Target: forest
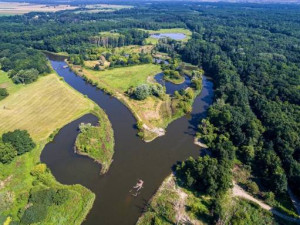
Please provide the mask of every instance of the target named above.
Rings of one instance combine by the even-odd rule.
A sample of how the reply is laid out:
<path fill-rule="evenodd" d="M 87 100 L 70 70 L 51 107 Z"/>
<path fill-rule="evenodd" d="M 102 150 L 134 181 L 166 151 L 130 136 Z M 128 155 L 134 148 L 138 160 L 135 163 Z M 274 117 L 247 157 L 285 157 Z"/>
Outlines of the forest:
<path fill-rule="evenodd" d="M 208 110 L 207 117 L 198 123 L 197 131 L 199 139 L 208 146 L 210 154 L 196 159 L 189 159 L 176 165 L 174 170 L 181 185 L 198 193 L 205 193 L 215 198 L 213 214 L 214 223 L 223 216 L 218 207 L 218 201 L 232 186 L 235 166 L 248 171 L 252 178 L 243 184 L 249 189 L 258 189 L 255 194 L 262 199 L 276 202 L 276 206 L 283 207 L 282 199 L 286 198 L 289 187 L 300 199 L 300 31 L 300 6 L 257 5 L 252 4 L 200 3 L 166 3 L 154 2 L 147 4 L 131 2 L 135 7 L 107 13 L 83 13 L 79 16 L 70 10 L 53 13 L 31 13 L 20 16 L 0 17 L 0 69 L 6 72 L 14 83 L 26 85 L 36 81 L 38 77 L 52 72 L 43 51 L 68 54 L 71 64 L 83 65 L 85 60 L 92 60 L 104 54 L 111 67 L 125 67 L 153 62 L 152 53 L 156 51 L 167 54 L 171 58 L 170 65 L 161 65 L 162 69 L 172 81 L 181 78 L 177 60 L 197 66 L 203 70 L 207 76 L 212 78 L 214 85 L 214 102 Z M 192 31 L 192 37 L 185 43 L 168 39 L 160 40 L 151 53 L 114 54 L 111 49 L 131 45 L 146 45 L 145 39 L 149 37 L 147 30 L 167 29 L 165 28 L 184 28 Z M 0 163 L 8 163 L 16 156 L 31 149 L 34 143 L 29 142 L 30 149 L 23 150 L 3 135 L 0 152 Z M 151 94 L 160 96 L 160 86 L 150 87 L 141 84 L 132 94 L 138 99 L 144 99 Z M 0 87 L 0 101 L 9 95 L 4 87 Z M 175 96 L 189 100 L 189 94 L 176 92 Z M 194 79 L 193 84 L 196 90 L 200 88 L 200 82 Z M 5 145 L 9 151 L 5 157 Z M 199 77 L 194 71 L 193 78 Z M 58 191 L 56 195 L 65 195 Z M 99 66 L 95 70 L 103 70 Z"/>

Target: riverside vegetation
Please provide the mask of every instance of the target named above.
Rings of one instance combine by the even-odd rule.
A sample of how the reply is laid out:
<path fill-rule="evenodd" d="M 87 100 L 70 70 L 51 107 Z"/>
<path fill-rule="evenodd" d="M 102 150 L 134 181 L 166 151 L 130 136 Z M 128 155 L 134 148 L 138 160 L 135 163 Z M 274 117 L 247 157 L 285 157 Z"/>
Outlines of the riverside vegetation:
<path fill-rule="evenodd" d="M 300 174 L 299 101 L 300 97 L 299 86 L 300 7 L 296 5 L 272 5 L 178 2 L 167 3 L 153 2 L 149 4 L 129 2 L 133 7 L 112 12 L 98 13 L 77 13 L 70 11 L 63 11 L 50 14 L 42 13 L 33 13 L 20 16 L 0 18 L 0 60 L 1 70 L 0 81 L 5 80 L 1 85 L 1 112 L 7 119 L 0 121 L 1 134 L 18 129 L 27 131 L 37 146 L 31 151 L 15 157 L 11 163 L 0 164 L 1 180 L 5 185 L 0 192 L 10 204 L 5 204 L 0 210 L 0 221 L 21 221 L 25 209 L 30 211 L 36 208 L 28 207 L 33 203 L 28 194 L 33 187 L 34 180 L 44 187 L 54 187 L 57 194 L 59 188 L 66 188 L 75 192 L 81 203 L 68 209 L 69 200 L 57 207 L 56 203 L 49 207 L 45 221 L 53 219 L 58 223 L 65 217 L 72 223 L 83 220 L 73 218 L 83 218 L 90 207 L 93 195 L 81 186 L 60 186 L 46 169 L 47 178 L 40 181 L 29 172 L 39 163 L 38 157 L 47 137 L 55 130 L 70 121 L 94 109 L 94 105 L 80 95 L 76 96 L 69 88 L 63 89 L 71 91 L 74 95 L 63 94 L 52 104 L 59 104 L 61 111 L 56 112 L 49 110 L 49 120 L 41 117 L 51 105 L 38 101 L 30 101 L 29 96 L 51 101 L 47 96 L 56 93 L 55 88 L 62 85 L 48 85 L 48 79 L 55 84 L 64 84 L 54 75 L 43 76 L 49 72 L 48 63 L 38 50 L 45 50 L 58 53 L 68 53 L 70 62 L 78 73 L 84 76 L 91 82 L 122 100 L 134 112 L 144 112 L 138 117 L 143 122 L 137 124 L 140 129 L 159 127 L 164 128 L 171 120 L 188 112 L 199 87 L 198 71 L 193 69 L 184 72 L 196 77 L 191 87 L 172 96 L 155 96 L 153 90 L 158 91 L 162 88 L 152 79 L 156 72 L 165 71 L 167 78 L 179 83 L 180 68 L 153 64 L 149 61 L 150 57 L 167 59 L 170 64 L 190 63 L 203 70 L 212 77 L 215 86 L 215 95 L 214 104 L 209 108 L 207 118 L 199 123 L 199 140 L 208 146 L 210 154 L 204 158 L 196 159 L 180 163 L 177 167 L 176 179 L 181 187 L 190 191 L 198 198 L 195 202 L 201 204 L 194 206 L 195 215 L 209 212 L 208 223 L 228 223 L 226 210 L 242 209 L 239 218 L 230 222 L 242 223 L 243 219 L 252 224 L 258 224 L 257 220 L 263 212 L 253 204 L 238 201 L 234 206 L 222 203 L 228 199 L 234 199 L 227 194 L 234 180 L 254 196 L 278 208 L 287 215 L 296 217 L 296 211 L 288 194 L 288 187 L 296 196 L 300 197 Z M 157 33 L 161 29 L 175 29 L 190 30 L 187 40 L 180 41 L 168 39 L 149 41 L 151 32 Z M 158 211 L 152 212 L 150 220 L 165 223 L 174 221 L 172 216 L 168 219 L 168 198 L 162 198 L 159 205 Z M 119 71 L 128 71 L 125 75 L 128 80 L 116 89 L 112 84 L 120 84 Z M 150 141 L 158 135 L 143 131 L 139 134 Z M 271 224 L 274 220 L 273 215 L 268 214 L 264 224 Z M 216 171 L 209 164 L 214 164 L 222 173 L 204 173 L 203 171 Z M 67 102 L 73 102 L 66 118 Z M 21 113 L 17 110 L 17 106 L 28 109 Z M 4 144 L 4 149 L 11 152 L 11 146 Z M 174 108 L 172 104 L 177 104 L 179 108 Z M 179 110 L 177 115 L 173 109 Z M 19 101 L 19 105 L 13 104 Z"/>

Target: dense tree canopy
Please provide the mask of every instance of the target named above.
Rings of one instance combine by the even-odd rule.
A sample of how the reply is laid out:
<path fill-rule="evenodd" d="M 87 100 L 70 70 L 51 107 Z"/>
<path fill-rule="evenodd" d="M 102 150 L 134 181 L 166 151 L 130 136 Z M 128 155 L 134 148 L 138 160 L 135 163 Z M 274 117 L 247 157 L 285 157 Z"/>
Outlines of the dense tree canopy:
<path fill-rule="evenodd" d="M 30 151 L 36 146 L 29 134 L 28 131 L 24 130 L 19 130 L 19 129 L 14 131 L 5 133 L 2 135 L 2 139 L 4 143 L 8 143 L 12 145 L 16 150 L 18 155 L 20 155 Z"/>

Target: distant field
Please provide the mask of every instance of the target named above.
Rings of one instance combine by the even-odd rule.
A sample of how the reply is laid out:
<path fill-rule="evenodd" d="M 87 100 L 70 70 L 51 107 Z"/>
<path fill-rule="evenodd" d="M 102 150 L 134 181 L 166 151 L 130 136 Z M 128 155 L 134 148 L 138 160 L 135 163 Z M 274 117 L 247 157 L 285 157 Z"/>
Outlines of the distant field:
<path fill-rule="evenodd" d="M 36 142 L 47 138 L 55 129 L 63 126 L 77 117 L 86 113 L 94 107 L 94 104 L 80 94 L 71 89 L 66 87 L 66 84 L 59 80 L 57 76 L 53 74 L 40 78 L 38 81 L 23 87 L 18 87 L 20 89 L 0 102 L 0 133 L 17 129 L 27 129 Z M 12 92 L 16 87 L 11 86 L 8 90 Z M 2 80 L 6 79 L 0 76 Z"/>
<path fill-rule="evenodd" d="M 27 13 L 32 12 L 55 12 L 63 10 L 72 10 L 77 8 L 78 7 L 67 5 L 53 5 L 35 4 L 16 2 L 1 2 L 0 0 L 0 16 L 18 15 Z"/>
<path fill-rule="evenodd" d="M 76 11 L 75 13 L 94 13 L 107 12 L 111 12 L 116 11 L 122 9 L 128 8 L 132 8 L 132 6 L 124 5 L 119 5 L 101 4 L 95 4 L 93 5 L 88 5 L 86 6 L 82 9 Z"/>

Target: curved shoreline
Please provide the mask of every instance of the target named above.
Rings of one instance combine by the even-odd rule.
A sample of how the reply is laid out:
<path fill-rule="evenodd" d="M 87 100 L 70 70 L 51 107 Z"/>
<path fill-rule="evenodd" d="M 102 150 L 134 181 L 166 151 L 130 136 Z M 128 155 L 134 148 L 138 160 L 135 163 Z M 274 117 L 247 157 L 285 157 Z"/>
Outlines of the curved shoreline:
<path fill-rule="evenodd" d="M 115 147 L 114 162 L 111 166 L 109 171 L 103 176 L 99 176 L 99 165 L 89 158 L 74 153 L 74 141 L 76 137 L 79 120 L 72 123 L 65 127 L 56 135 L 52 144 L 45 147 L 42 154 L 42 158 L 58 181 L 65 184 L 71 184 L 78 183 L 86 187 L 95 193 L 97 197 L 92 208 L 85 221 L 84 224 L 89 225 L 99 224 L 112 225 L 119 224 L 130 225 L 136 222 L 141 213 L 140 211 L 144 206 L 147 201 L 151 198 L 166 176 L 170 174 L 172 165 L 177 162 L 185 159 L 190 156 L 195 157 L 199 155 L 199 149 L 193 142 L 194 137 L 198 120 L 206 115 L 206 110 L 211 103 L 213 94 L 212 85 L 204 76 L 203 81 L 203 88 L 201 94 L 196 97 L 194 103 L 192 113 L 178 119 L 168 126 L 166 135 L 149 143 L 143 142 L 140 138 L 136 136 L 137 131 L 134 125 L 136 122 L 135 118 L 125 105 L 118 100 L 107 95 L 97 88 L 86 83 L 82 78 L 77 76 L 68 69 L 63 69 L 64 63 L 60 61 L 53 61 L 52 63 L 60 75 L 64 77 L 66 82 L 70 84 L 75 89 L 93 100 L 103 108 L 107 114 L 112 124 L 115 135 Z M 135 184 L 137 179 L 143 179 L 145 185 L 141 192 L 137 197 L 133 197 L 128 190 Z"/>

